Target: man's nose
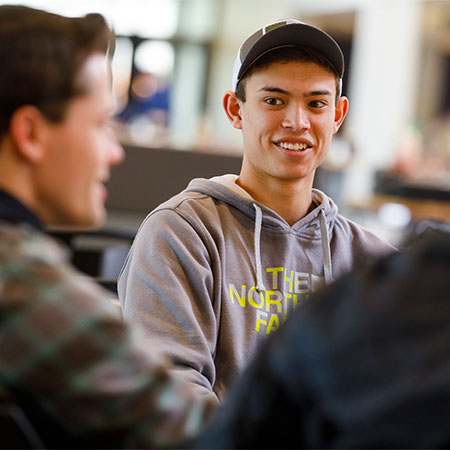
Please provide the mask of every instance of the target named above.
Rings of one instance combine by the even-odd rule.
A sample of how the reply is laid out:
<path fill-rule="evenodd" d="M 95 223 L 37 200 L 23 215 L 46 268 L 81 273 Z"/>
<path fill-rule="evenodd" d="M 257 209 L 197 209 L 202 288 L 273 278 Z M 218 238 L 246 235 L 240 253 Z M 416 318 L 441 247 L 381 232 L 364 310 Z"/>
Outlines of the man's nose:
<path fill-rule="evenodd" d="M 298 131 L 309 129 L 310 125 L 309 115 L 303 106 L 299 105 L 292 105 L 286 110 L 286 114 L 282 122 L 282 126 L 287 129 Z"/>
<path fill-rule="evenodd" d="M 109 160 L 110 166 L 114 166 L 119 164 L 123 161 L 125 157 L 125 153 L 123 148 L 116 136 L 115 137 L 115 133 L 111 138 L 110 146 L 109 151 Z"/>

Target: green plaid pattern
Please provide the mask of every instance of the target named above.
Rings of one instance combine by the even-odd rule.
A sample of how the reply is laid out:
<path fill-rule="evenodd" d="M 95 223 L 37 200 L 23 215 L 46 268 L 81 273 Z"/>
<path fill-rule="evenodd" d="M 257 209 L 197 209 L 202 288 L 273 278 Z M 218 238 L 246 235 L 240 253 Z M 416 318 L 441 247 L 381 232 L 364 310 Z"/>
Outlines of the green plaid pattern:
<path fill-rule="evenodd" d="M 67 256 L 55 241 L 29 228 L 0 224 L 0 379 L 3 384 L 26 393 L 67 430 L 78 436 L 84 436 L 113 433 L 122 439 L 116 446 L 129 448 L 166 446 L 196 435 L 214 408 L 207 398 L 192 395 L 187 386 L 176 381 L 168 375 L 166 363 L 149 349 L 149 343 L 139 331 L 131 329 L 123 323 L 118 308 L 111 304 L 108 293 L 74 270 L 67 262 Z"/>

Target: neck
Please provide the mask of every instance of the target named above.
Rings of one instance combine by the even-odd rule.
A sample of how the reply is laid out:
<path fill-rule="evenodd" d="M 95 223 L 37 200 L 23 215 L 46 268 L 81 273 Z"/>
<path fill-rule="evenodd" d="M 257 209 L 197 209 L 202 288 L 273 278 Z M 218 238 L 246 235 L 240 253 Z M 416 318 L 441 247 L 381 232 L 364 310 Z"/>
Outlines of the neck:
<path fill-rule="evenodd" d="M 301 179 L 291 180 L 270 179 L 258 180 L 257 176 L 247 177 L 241 173 L 236 183 L 250 194 L 255 200 L 273 210 L 278 214 L 291 226 L 306 215 L 313 209 L 312 198 L 312 180 Z"/>
<path fill-rule="evenodd" d="M 0 189 L 6 192 L 10 195 L 14 197 L 28 208 L 42 220 L 43 218 L 39 210 L 36 206 L 37 205 L 34 194 L 33 185 L 31 181 L 33 179 L 32 172 L 28 164 L 23 161 L 7 148 L 0 148 Z"/>

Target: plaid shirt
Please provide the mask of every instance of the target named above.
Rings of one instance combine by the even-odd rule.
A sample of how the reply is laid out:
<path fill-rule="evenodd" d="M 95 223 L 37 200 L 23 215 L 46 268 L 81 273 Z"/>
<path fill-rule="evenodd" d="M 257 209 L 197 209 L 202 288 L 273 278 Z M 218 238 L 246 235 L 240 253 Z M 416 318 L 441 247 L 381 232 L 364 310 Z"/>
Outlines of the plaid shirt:
<path fill-rule="evenodd" d="M 168 374 L 165 363 L 153 352 L 149 350 L 149 343 L 139 331 L 131 329 L 123 323 L 118 308 L 112 305 L 105 291 L 77 272 L 67 262 L 67 256 L 55 241 L 29 226 L 0 223 L 0 382 L 8 388 L 26 394 L 48 415 L 74 436 L 111 435 L 118 436 L 117 447 L 162 447 L 196 435 L 214 407 L 206 398 L 193 396 L 185 385 L 176 381 Z"/>

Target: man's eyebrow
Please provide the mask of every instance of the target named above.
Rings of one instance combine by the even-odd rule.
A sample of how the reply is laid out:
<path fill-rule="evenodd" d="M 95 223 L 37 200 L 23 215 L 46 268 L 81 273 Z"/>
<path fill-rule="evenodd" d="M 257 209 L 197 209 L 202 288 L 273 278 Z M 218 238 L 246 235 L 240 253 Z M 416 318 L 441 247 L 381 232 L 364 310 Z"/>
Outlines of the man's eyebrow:
<path fill-rule="evenodd" d="M 268 86 L 264 86 L 260 88 L 259 87 L 258 92 L 268 92 L 277 93 L 288 96 L 292 94 L 290 92 L 283 89 L 276 87 Z M 326 89 L 324 90 L 319 90 L 308 92 L 303 95 L 304 97 L 323 96 L 332 96 L 333 94 L 332 92 Z"/>
<path fill-rule="evenodd" d="M 258 92 L 262 92 L 263 91 L 268 92 L 279 93 L 285 95 L 289 95 L 291 94 L 287 91 L 280 88 L 268 86 L 264 86 L 260 88 L 259 87 Z"/>
<path fill-rule="evenodd" d="M 304 97 L 323 96 L 332 96 L 333 94 L 331 91 L 327 90 L 316 90 L 318 91 L 313 91 L 304 94 Z"/>

